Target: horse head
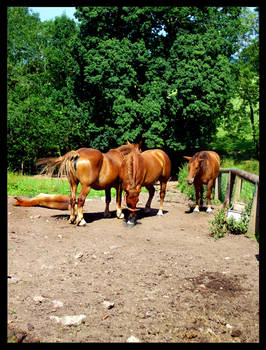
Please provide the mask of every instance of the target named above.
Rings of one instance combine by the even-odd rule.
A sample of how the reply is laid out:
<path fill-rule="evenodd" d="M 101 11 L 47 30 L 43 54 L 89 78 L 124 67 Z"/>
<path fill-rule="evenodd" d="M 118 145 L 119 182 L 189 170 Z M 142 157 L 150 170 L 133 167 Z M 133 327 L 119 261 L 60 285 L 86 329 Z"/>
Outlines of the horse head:
<path fill-rule="evenodd" d="M 187 183 L 191 186 L 194 182 L 195 177 L 201 172 L 201 164 L 204 159 L 193 157 L 184 156 L 185 159 L 189 160 L 188 167 L 188 172 Z"/>
<path fill-rule="evenodd" d="M 136 206 L 139 200 L 139 196 L 141 189 L 144 168 L 143 167 L 143 160 L 141 154 L 138 149 L 133 151 L 127 155 L 124 159 L 121 166 L 119 175 L 122 187 L 125 192 L 125 200 L 127 204 L 128 209 L 131 211 L 129 220 L 128 224 L 133 224 L 134 222 L 136 211 Z"/>

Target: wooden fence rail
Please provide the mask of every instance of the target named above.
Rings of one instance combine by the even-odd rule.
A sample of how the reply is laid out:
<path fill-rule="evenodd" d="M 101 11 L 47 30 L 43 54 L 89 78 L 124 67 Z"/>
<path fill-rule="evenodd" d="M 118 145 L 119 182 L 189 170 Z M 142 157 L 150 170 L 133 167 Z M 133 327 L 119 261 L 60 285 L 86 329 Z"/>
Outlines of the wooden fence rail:
<path fill-rule="evenodd" d="M 221 191 L 221 180 L 222 174 L 227 173 L 229 174 L 227 184 L 225 196 L 223 205 L 224 207 L 231 202 L 232 198 L 233 188 L 235 182 L 234 201 L 239 201 L 242 185 L 243 180 L 247 181 L 255 185 L 251 211 L 249 222 L 248 231 L 249 234 L 254 234 L 259 232 L 259 176 L 239 169 L 233 168 L 220 168 L 220 173 L 216 180 L 215 187 L 215 199 L 219 199 Z"/>

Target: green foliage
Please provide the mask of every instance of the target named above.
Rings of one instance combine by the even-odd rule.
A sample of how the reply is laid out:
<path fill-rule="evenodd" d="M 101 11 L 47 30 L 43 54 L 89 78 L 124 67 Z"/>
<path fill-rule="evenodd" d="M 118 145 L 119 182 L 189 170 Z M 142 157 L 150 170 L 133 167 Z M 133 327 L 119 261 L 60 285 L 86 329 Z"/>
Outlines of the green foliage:
<path fill-rule="evenodd" d="M 226 215 L 227 211 L 224 209 L 218 209 L 217 213 L 214 214 L 214 220 L 210 221 L 211 226 L 209 228 L 210 234 L 216 239 L 223 237 L 227 232 L 226 221 Z"/>
<path fill-rule="evenodd" d="M 161 148 L 170 154 L 182 153 L 186 149 L 201 149 L 219 145 L 226 147 L 222 140 L 235 140 L 243 147 L 253 149 L 258 146 L 258 112 L 257 91 L 258 75 L 257 64 L 258 40 L 249 35 L 257 20 L 240 7 L 77 7 L 75 15 L 79 24 L 63 15 L 52 21 L 41 22 L 38 15 L 31 13 L 26 7 L 8 7 L 8 38 L 7 43 L 8 63 L 7 67 L 8 83 L 7 149 L 9 168 L 15 170 L 23 169 L 29 173 L 34 173 L 36 160 L 41 157 L 61 155 L 70 150 L 82 147 L 94 147 L 104 152 L 123 143 L 127 140 L 135 142 L 143 139 L 145 148 Z M 227 134 L 215 139 L 218 125 Z M 236 100 L 241 102 L 233 110 L 230 106 Z M 237 51 L 239 59 L 232 59 Z M 237 128 L 227 127 L 235 124 Z"/>
<path fill-rule="evenodd" d="M 251 209 L 251 201 L 246 204 L 245 208 L 241 215 L 241 219 L 238 221 L 233 217 L 227 218 L 227 209 L 218 209 L 217 213 L 214 214 L 214 219 L 210 221 L 210 225 L 209 229 L 211 236 L 217 239 L 223 237 L 228 232 L 232 234 L 247 234 L 248 232 L 249 217 Z"/>

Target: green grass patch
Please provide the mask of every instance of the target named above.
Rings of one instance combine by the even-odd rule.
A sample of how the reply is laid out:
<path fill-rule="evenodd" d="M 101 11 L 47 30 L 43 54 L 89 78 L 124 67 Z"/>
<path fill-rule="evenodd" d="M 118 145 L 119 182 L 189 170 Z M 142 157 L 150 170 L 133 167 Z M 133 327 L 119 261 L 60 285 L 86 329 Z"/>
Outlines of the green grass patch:
<path fill-rule="evenodd" d="M 11 172 L 8 172 L 7 185 L 7 191 L 9 196 L 24 196 L 26 197 L 31 196 L 35 196 L 41 193 L 54 194 L 70 194 L 70 186 L 67 179 L 49 178 L 40 178 L 31 176 L 23 175 Z M 92 198 L 105 196 L 105 191 L 103 190 L 98 191 L 91 189 L 88 198 Z M 111 189 L 111 196 L 115 198 L 115 189 Z M 81 187 L 79 183 L 77 194 L 79 194 Z"/>

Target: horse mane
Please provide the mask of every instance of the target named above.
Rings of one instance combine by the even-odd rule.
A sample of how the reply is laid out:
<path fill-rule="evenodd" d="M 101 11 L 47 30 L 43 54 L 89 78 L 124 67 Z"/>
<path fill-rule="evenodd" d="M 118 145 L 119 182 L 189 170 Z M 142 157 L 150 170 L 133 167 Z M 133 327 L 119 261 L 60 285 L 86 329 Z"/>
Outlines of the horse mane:
<path fill-rule="evenodd" d="M 139 168 L 138 166 L 139 162 L 139 158 L 140 152 L 137 150 L 130 150 L 133 152 L 128 153 L 128 154 L 124 159 L 124 163 L 126 167 L 127 171 L 126 172 L 126 176 L 127 182 L 129 186 L 131 189 L 135 189 L 136 185 L 137 185 L 136 182 L 138 174 L 138 170 Z"/>
<path fill-rule="evenodd" d="M 207 161 L 209 158 L 209 156 L 208 151 L 202 151 L 195 153 L 192 158 L 191 161 L 192 162 L 199 159 L 203 159 L 203 161 L 201 163 L 201 168 L 204 173 L 207 169 Z"/>

